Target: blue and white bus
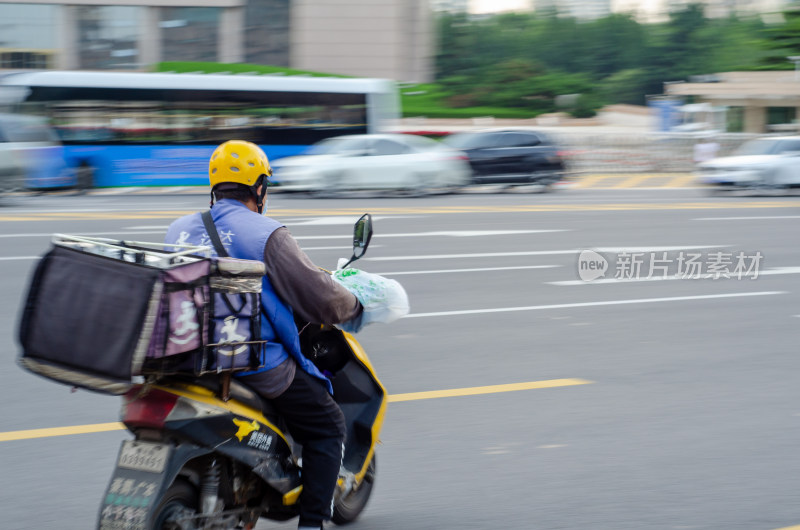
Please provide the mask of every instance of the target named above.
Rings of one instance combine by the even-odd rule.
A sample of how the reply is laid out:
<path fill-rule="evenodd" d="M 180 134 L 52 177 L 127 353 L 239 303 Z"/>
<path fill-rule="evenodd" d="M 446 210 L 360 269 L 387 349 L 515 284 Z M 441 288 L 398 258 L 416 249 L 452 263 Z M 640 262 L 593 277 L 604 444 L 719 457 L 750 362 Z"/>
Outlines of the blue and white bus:
<path fill-rule="evenodd" d="M 63 142 L 68 164 L 77 169 L 74 184 L 83 187 L 140 186 L 186 186 L 207 184 L 207 161 L 216 145 L 230 139 L 244 139 L 260 145 L 271 160 L 298 154 L 317 141 L 333 136 L 382 132 L 399 118 L 399 98 L 394 81 L 374 79 L 255 75 L 229 75 L 40 71 L 0 75 L 0 102 L 11 111 L 46 116 Z"/>

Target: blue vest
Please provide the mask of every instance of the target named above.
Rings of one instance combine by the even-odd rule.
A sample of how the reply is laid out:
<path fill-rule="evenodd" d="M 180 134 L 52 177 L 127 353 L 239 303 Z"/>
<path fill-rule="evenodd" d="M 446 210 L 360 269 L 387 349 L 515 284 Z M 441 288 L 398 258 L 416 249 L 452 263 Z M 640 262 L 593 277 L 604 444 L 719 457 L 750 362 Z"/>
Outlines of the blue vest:
<path fill-rule="evenodd" d="M 298 330 L 294 321 L 292 308 L 278 297 L 267 275 L 262 280 L 261 306 L 261 333 L 264 340 L 268 341 L 265 349 L 264 366 L 256 371 L 239 373 L 240 376 L 263 372 L 276 367 L 283 362 L 291 355 L 300 367 L 309 374 L 323 380 L 332 394 L 331 382 L 301 353 Z M 230 256 L 234 258 L 263 261 L 265 247 L 268 239 L 275 230 L 284 226 L 278 222 L 250 210 L 241 202 L 230 199 L 222 199 L 211 208 L 212 217 L 221 241 Z M 165 240 L 166 244 L 187 244 L 214 247 L 203 225 L 200 212 L 179 218 L 170 225 Z"/>

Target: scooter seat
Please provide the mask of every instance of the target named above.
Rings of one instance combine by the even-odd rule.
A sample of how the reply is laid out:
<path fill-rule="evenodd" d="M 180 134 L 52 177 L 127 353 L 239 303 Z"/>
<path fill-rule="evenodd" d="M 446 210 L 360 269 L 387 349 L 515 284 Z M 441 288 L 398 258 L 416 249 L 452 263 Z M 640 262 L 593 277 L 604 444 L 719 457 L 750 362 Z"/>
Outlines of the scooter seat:
<path fill-rule="evenodd" d="M 240 382 L 234 376 L 230 380 L 229 395 L 231 399 L 257 410 L 269 419 L 277 418 L 278 413 L 271 402 L 263 398 L 246 385 Z M 189 378 L 179 377 L 173 379 L 186 383 L 194 384 L 214 392 L 217 396 L 221 395 L 222 389 L 222 380 L 217 374 L 207 374 L 202 376 Z"/>

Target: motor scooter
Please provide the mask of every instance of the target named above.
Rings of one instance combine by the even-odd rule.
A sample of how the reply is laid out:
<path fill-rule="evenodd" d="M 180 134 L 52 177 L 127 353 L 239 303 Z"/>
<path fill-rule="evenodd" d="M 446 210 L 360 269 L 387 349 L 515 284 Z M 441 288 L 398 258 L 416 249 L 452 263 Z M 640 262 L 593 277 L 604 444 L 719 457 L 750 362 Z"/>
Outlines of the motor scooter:
<path fill-rule="evenodd" d="M 294 442 L 272 405 L 228 373 L 197 376 L 168 375 L 135 385 L 124 395 L 120 420 L 135 438 L 122 442 L 113 474 L 101 503 L 97 527 L 101 530 L 211 530 L 254 528 L 259 518 L 286 520 L 298 516 L 297 502 L 302 490 L 300 447 Z M 355 521 L 368 502 L 376 475 L 376 449 L 388 398 L 365 351 L 353 336 L 335 327 L 298 323 L 302 351 L 332 382 L 334 398 L 344 413 L 347 429 L 343 459 L 335 493 L 332 520 L 339 525 Z M 346 266 L 364 255 L 372 235 L 371 217 L 367 213 L 354 225 L 354 254 Z"/>

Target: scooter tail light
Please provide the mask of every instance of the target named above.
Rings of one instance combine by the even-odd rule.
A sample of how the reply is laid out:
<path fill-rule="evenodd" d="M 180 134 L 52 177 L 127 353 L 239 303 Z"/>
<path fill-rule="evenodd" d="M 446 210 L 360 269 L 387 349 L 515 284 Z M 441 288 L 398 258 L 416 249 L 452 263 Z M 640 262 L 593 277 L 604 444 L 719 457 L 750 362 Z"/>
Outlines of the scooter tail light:
<path fill-rule="evenodd" d="M 136 387 L 124 395 L 121 416 L 122 422 L 129 427 L 141 427 L 161 429 L 165 425 L 167 418 L 176 406 L 179 396 L 162 390 L 154 389 L 143 391 L 140 387 Z"/>

